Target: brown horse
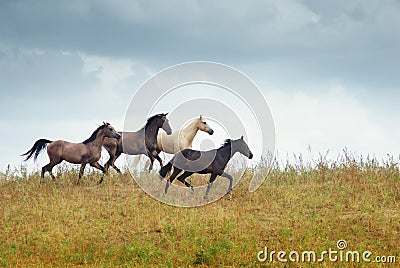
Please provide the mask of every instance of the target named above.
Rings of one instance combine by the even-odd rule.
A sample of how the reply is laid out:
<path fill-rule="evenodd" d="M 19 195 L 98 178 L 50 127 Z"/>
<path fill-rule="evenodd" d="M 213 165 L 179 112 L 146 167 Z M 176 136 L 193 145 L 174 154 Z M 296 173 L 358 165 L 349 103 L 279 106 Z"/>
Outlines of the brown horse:
<path fill-rule="evenodd" d="M 169 136 L 172 132 L 167 116 L 167 114 L 158 114 L 150 117 L 144 127 L 135 132 L 117 132 L 122 135 L 122 139 L 118 140 L 105 138 L 103 145 L 109 153 L 110 157 L 105 166 L 106 173 L 111 165 L 118 173 L 122 173 L 114 164 L 115 160 L 123 153 L 130 155 L 146 154 L 150 159 L 151 163 L 149 167 L 149 171 L 152 170 L 154 159 L 157 159 L 162 167 L 162 161 L 158 154 L 160 153 L 160 149 L 158 148 L 157 137 L 159 129 L 162 128 Z"/>
<path fill-rule="evenodd" d="M 54 181 L 55 178 L 52 172 L 52 168 L 64 160 L 74 164 L 81 164 L 78 181 L 78 183 L 83 174 L 86 164 L 89 164 L 105 173 L 105 169 L 97 162 L 101 156 L 101 148 L 105 138 L 112 138 L 118 141 L 121 137 L 109 123 L 104 123 L 100 126 L 92 133 L 90 137 L 81 143 L 72 143 L 62 140 L 52 141 L 45 139 L 41 139 L 37 140 L 31 149 L 22 156 L 27 156 L 25 162 L 33 156 L 35 161 L 42 150 L 47 146 L 47 153 L 50 160 L 49 164 L 42 167 L 41 178 L 44 178 L 45 171 L 49 172 Z M 103 180 L 103 176 L 99 182 L 100 184 Z"/>

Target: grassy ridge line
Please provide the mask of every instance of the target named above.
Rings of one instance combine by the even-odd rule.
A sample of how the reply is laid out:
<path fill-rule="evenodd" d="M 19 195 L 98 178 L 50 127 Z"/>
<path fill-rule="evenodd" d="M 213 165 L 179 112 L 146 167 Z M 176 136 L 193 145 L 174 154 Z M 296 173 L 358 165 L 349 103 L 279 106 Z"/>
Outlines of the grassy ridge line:
<path fill-rule="evenodd" d="M 257 252 L 264 249 L 292 251 L 313 250 L 320 252 L 329 248 L 336 249 L 336 241 L 343 239 L 347 241 L 349 250 L 370 251 L 375 255 L 395 255 L 400 263 L 400 242 L 400 180 L 398 164 L 389 161 L 379 164 L 373 161 L 364 162 L 347 159 L 341 162 L 328 163 L 321 161 L 312 168 L 300 163 L 272 169 L 268 178 L 256 192 L 250 194 L 247 190 L 250 179 L 249 174 L 234 188 L 232 192 L 213 204 L 197 208 L 178 208 L 163 204 L 153 199 L 138 188 L 129 174 L 115 175 L 106 179 L 105 184 L 97 187 L 98 173 L 88 173 L 82 186 L 75 186 L 77 170 L 62 171 L 56 182 L 38 183 L 38 174 L 27 174 L 28 180 L 21 179 L 16 174 L 13 179 L 0 181 L 0 267 L 81 266 L 95 267 L 136 266 L 172 267 L 181 266 L 201 266 L 205 267 L 234 266 L 256 267 L 260 265 L 256 257 Z M 322 265 L 329 267 L 342 264 L 325 261 Z M 281 264 L 265 262 L 261 265 L 274 267 Z M 308 263 L 299 263 L 306 268 Z M 346 266 L 357 266 L 356 262 Z"/>

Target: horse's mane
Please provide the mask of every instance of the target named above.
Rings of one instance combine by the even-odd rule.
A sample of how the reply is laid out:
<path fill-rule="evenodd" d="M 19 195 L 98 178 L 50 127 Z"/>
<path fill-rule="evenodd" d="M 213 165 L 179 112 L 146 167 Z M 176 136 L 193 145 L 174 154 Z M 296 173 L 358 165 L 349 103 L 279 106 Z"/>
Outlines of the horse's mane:
<path fill-rule="evenodd" d="M 89 138 L 82 142 L 84 144 L 88 144 L 88 143 L 93 141 L 95 140 L 97 135 L 100 130 L 106 127 L 106 125 L 104 124 L 100 126 L 99 126 L 92 134 Z"/>
<path fill-rule="evenodd" d="M 147 121 L 145 127 L 146 128 L 151 124 L 153 120 L 160 117 L 165 116 L 165 114 L 164 114 L 160 113 L 162 114 L 157 114 L 147 119 Z"/>
<path fill-rule="evenodd" d="M 227 146 L 231 146 L 231 145 L 233 141 L 230 139 L 226 139 L 220 148 L 226 147 Z"/>

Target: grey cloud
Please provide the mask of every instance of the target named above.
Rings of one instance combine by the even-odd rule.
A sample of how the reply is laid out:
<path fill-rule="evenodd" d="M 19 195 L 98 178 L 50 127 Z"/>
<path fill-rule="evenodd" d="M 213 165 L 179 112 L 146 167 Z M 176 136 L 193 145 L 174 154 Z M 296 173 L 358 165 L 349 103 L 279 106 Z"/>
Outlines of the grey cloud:
<path fill-rule="evenodd" d="M 299 70 L 311 76 L 320 74 L 332 77 L 339 77 L 357 83 L 369 83 L 373 86 L 380 85 L 386 87 L 397 86 L 400 81 L 396 73 L 399 60 L 398 46 L 400 42 L 400 37 L 394 26 L 400 24 L 400 4 L 395 1 L 354 1 L 251 1 L 144 1 L 10 1 L 0 2 L 0 32 L 3 42 L 16 46 L 83 52 L 114 57 L 130 57 L 159 68 L 184 61 L 199 60 L 218 61 L 233 65 L 262 62 L 268 64 L 278 63 L 284 66 L 283 72 L 293 70 L 293 76 Z"/>
<path fill-rule="evenodd" d="M 142 70 L 143 66 L 137 65 L 138 71 L 135 77 L 127 77 L 122 85 L 118 87 L 105 87 L 95 71 L 84 74 L 82 58 L 77 53 L 66 53 L 49 50 L 33 50 L 21 48 L 8 49 L 0 48 L 0 91 L 2 96 L 0 100 L 0 111 L 6 120 L 58 120 L 62 118 L 66 120 L 71 119 L 86 120 L 92 118 L 123 118 L 124 112 L 129 100 L 138 84 L 148 76 Z"/>

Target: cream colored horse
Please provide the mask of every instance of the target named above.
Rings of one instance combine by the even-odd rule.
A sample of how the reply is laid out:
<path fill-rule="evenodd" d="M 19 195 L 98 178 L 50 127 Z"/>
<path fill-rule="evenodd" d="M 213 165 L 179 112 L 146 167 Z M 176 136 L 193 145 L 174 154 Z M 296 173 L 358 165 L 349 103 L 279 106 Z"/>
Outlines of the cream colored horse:
<path fill-rule="evenodd" d="M 213 129 L 210 127 L 202 116 L 196 119 L 187 126 L 181 130 L 175 132 L 169 135 L 163 132 L 159 132 L 157 136 L 158 149 L 166 153 L 174 154 L 184 149 L 192 148 L 192 143 L 198 131 L 203 131 L 211 135 L 214 133 Z M 133 163 L 133 166 L 136 167 L 140 159 L 141 155 L 138 155 Z M 145 165 L 145 170 L 149 164 L 148 160 Z"/>

